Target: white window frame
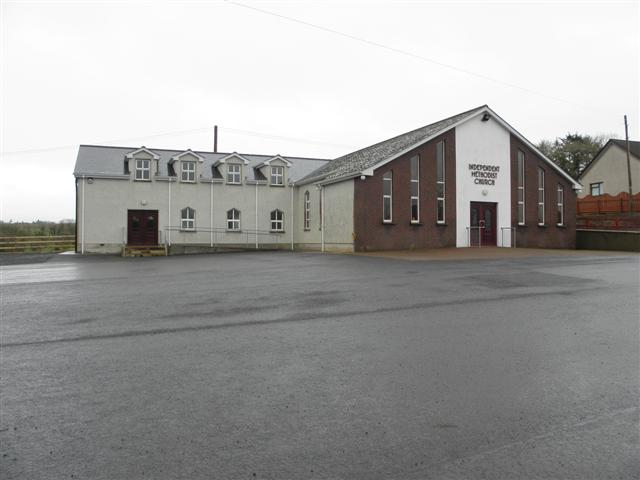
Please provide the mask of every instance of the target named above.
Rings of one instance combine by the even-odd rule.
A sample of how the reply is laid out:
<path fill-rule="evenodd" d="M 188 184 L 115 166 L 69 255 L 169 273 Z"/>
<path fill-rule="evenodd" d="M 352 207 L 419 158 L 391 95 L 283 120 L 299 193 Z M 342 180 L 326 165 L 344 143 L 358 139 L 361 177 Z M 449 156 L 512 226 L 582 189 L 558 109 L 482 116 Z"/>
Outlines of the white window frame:
<path fill-rule="evenodd" d="M 603 194 L 603 182 L 593 182 L 595 183 L 590 183 L 590 190 L 589 192 L 591 196 L 599 196 Z M 598 191 L 598 193 L 594 195 L 593 191 L 594 187 L 597 187 Z"/>
<path fill-rule="evenodd" d="M 238 164 L 228 163 L 227 166 L 227 184 L 231 184 L 236 185 L 241 184 L 241 179 L 242 165 Z"/>
<path fill-rule="evenodd" d="M 410 220 L 412 224 L 416 224 L 420 223 L 420 155 L 415 155 L 410 158 L 409 164 L 410 170 Z M 416 208 L 416 219 L 413 218 L 413 208 L 415 202 Z M 413 164 L 414 160 L 416 165 L 415 172 L 415 179 L 413 173 Z M 413 194 L 413 189 L 415 183 L 416 195 Z"/>
<path fill-rule="evenodd" d="M 284 166 L 270 166 L 270 185 L 275 186 L 284 186 Z"/>
<path fill-rule="evenodd" d="M 537 213 L 538 219 L 538 225 L 542 226 L 545 225 L 545 170 L 539 167 L 538 170 L 538 209 Z"/>
<path fill-rule="evenodd" d="M 195 183 L 196 165 L 196 161 L 181 161 L 181 181 L 188 183 Z"/>
<path fill-rule="evenodd" d="M 445 140 L 438 142 L 436 149 L 436 195 L 438 195 L 438 186 L 442 184 L 442 196 L 437 196 L 436 213 L 438 224 L 444 224 L 446 220 L 446 169 Z M 442 165 L 441 171 L 442 177 L 438 179 L 438 164 L 440 161 Z M 442 217 L 440 217 L 440 203 L 442 206 Z M 438 151 L 441 151 L 441 158 L 438 154 Z"/>
<path fill-rule="evenodd" d="M 137 181 L 150 181 L 150 177 L 151 161 L 150 159 L 135 159 L 135 170 L 134 179 Z"/>
<path fill-rule="evenodd" d="M 241 211 L 235 208 L 233 208 L 227 211 L 227 231 L 241 231 L 241 226 L 240 222 L 241 218 Z"/>
<path fill-rule="evenodd" d="M 393 172 L 390 170 L 383 174 L 382 181 L 383 186 L 382 193 L 383 191 L 382 200 L 382 211 L 383 223 L 392 223 L 393 217 Z M 387 219 L 385 216 L 385 201 L 388 197 L 389 201 L 389 214 Z M 385 182 L 389 181 L 389 194 L 384 194 L 385 188 Z"/>
<path fill-rule="evenodd" d="M 270 231 L 275 232 L 284 232 L 284 212 L 278 209 L 277 209 L 270 212 Z"/>
<path fill-rule="evenodd" d="M 310 230 L 311 210 L 310 192 L 307 190 L 304 195 L 304 230 L 306 231 Z"/>
<path fill-rule="evenodd" d="M 192 207 L 187 207 L 181 210 L 181 230 L 195 230 L 195 211 Z"/>
<path fill-rule="evenodd" d="M 557 210 L 559 218 L 558 226 L 564 226 L 564 187 L 562 184 L 558 184 L 557 193 Z"/>
<path fill-rule="evenodd" d="M 518 225 L 525 225 L 526 212 L 525 209 L 525 153 L 518 149 L 517 156 L 517 212 L 516 210 L 517 217 L 517 221 Z M 520 218 L 520 205 L 522 205 L 522 218 Z"/>

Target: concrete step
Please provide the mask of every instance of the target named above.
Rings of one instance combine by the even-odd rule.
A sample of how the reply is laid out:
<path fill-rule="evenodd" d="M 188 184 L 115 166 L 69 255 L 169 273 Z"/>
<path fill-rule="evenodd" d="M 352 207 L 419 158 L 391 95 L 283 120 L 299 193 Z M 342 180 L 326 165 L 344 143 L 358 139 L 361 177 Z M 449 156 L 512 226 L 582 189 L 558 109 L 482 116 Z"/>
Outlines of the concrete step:
<path fill-rule="evenodd" d="M 166 249 L 162 246 L 142 246 L 128 245 L 123 248 L 122 257 L 139 257 L 162 256 L 166 256 Z"/>

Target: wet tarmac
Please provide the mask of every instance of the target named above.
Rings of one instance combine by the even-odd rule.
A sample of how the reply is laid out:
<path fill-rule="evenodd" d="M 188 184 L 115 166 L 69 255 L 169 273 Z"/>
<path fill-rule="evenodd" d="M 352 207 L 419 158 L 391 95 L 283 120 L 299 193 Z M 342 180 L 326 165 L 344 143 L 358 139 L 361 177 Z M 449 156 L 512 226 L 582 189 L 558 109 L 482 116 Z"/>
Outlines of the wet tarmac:
<path fill-rule="evenodd" d="M 2 266 L 0 479 L 166 479 L 235 478 L 302 479 L 628 479 L 640 477 L 639 417 L 640 379 L 639 304 L 640 266 L 639 255 L 581 255 L 428 262 L 357 256 L 261 252 L 161 258 L 52 256 L 43 262 Z"/>

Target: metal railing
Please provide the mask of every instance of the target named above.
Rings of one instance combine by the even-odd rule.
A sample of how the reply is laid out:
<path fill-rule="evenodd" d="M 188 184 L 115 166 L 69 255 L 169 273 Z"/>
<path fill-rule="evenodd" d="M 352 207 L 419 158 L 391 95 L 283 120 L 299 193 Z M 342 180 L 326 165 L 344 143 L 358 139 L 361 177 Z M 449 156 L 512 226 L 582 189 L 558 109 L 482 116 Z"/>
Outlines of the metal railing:
<path fill-rule="evenodd" d="M 482 244 L 482 239 L 481 230 L 482 230 L 486 229 L 484 225 L 480 226 L 474 226 L 466 227 L 467 231 L 468 247 L 474 246 L 471 243 L 471 232 L 475 229 L 479 230 L 478 231 L 478 247 L 481 248 Z"/>
<path fill-rule="evenodd" d="M 257 250 L 261 244 L 268 243 L 263 240 L 266 238 L 272 242 L 269 243 L 276 244 L 283 243 L 282 238 L 286 233 L 267 230 L 244 229 L 240 230 L 231 230 L 223 228 L 213 227 L 200 227 L 193 229 L 184 229 L 179 226 L 165 226 L 164 233 L 165 245 L 171 246 L 172 244 L 181 245 L 199 245 L 208 244 L 212 247 L 225 246 L 235 246 L 244 243 L 245 248 L 249 249 L 249 243 L 253 244 L 253 248 Z M 209 234 L 207 241 L 202 241 L 198 242 L 193 240 L 198 238 L 197 236 L 189 241 L 176 241 L 169 232 L 176 232 L 179 234 L 186 235 Z M 245 242 L 240 242 L 220 241 L 220 236 L 224 236 L 225 241 L 233 238 L 238 239 L 242 238 Z"/>

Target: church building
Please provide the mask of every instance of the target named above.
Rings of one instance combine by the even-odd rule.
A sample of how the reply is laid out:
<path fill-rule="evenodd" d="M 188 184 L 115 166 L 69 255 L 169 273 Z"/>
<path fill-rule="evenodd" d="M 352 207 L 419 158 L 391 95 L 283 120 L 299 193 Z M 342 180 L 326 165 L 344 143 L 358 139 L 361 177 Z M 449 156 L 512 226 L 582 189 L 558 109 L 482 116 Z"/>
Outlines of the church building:
<path fill-rule="evenodd" d="M 575 248 L 575 216 L 577 183 L 486 105 L 453 116 L 331 160 L 248 154 L 80 145 L 75 169 L 77 209 L 77 251 L 81 253 L 120 253 L 132 248 L 159 248 L 168 253 L 190 253 L 234 249 L 281 249 L 347 252 L 377 250 L 483 246 L 563 248 Z"/>

